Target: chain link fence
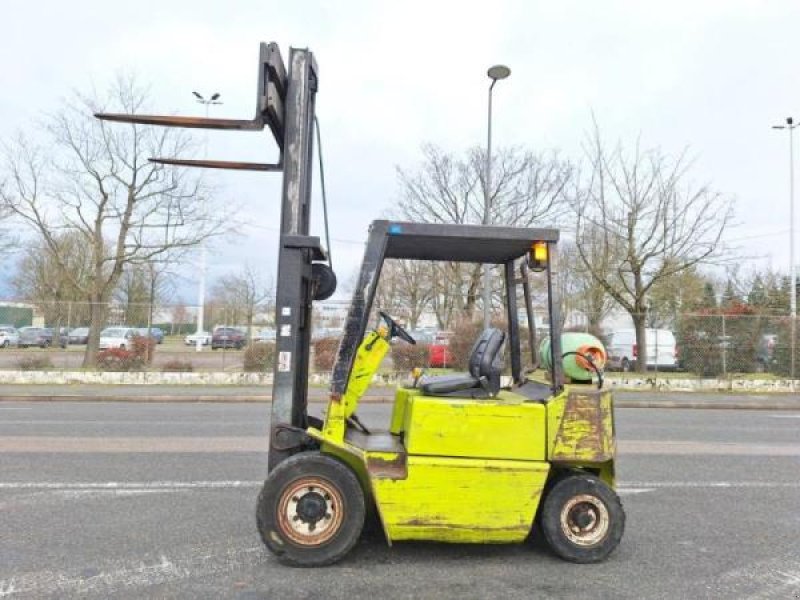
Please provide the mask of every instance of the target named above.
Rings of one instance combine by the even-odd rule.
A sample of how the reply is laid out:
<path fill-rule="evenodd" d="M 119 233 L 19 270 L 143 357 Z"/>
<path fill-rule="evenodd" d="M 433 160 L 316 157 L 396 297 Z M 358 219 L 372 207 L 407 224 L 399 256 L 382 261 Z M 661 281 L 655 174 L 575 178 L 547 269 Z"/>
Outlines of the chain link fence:
<path fill-rule="evenodd" d="M 800 378 L 800 362 L 792 332 L 792 319 L 788 316 L 715 311 L 680 314 L 667 325 L 647 327 L 647 377 L 733 378 Z M 149 332 L 156 342 L 149 364 L 141 367 L 150 371 L 271 372 L 276 335 L 272 306 L 251 308 L 208 303 L 204 308 L 204 327 L 198 352 L 196 341 L 198 307 L 186 304 L 110 303 L 106 308 L 105 328 L 135 328 L 140 336 Z M 0 302 L 0 314 L 9 322 L 0 322 L 0 370 L 78 370 L 84 368 L 91 311 L 89 303 L 54 301 L 42 303 Z M 442 328 L 429 324 L 411 329 L 420 344 L 411 351 L 398 346 L 383 364 L 384 372 L 405 371 L 411 363 L 430 368 L 447 368 L 457 366 L 459 349 L 471 347 L 474 327 L 459 325 Z M 312 371 L 325 372 L 330 368 L 347 314 L 348 302 L 330 301 L 314 305 L 312 354 L 319 354 L 319 361 L 312 355 Z M 632 326 L 617 328 L 589 324 L 589 320 L 572 318 L 564 324 L 565 330 L 599 332 L 609 352 L 609 371 L 634 371 L 639 354 Z M 537 317 L 537 340 L 547 336 L 547 319 Z M 529 349 L 524 321 L 521 326 L 523 352 Z M 222 341 L 220 332 L 230 338 Z"/>

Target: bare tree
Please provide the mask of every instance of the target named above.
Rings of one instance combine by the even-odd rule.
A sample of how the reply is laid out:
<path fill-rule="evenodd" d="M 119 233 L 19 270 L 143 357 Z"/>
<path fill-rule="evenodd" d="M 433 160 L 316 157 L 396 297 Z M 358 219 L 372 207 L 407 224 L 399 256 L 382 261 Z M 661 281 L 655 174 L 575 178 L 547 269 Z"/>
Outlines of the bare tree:
<path fill-rule="evenodd" d="M 566 322 L 576 315 L 585 319 L 586 331 L 598 336 L 602 334 L 601 328 L 602 322 L 612 311 L 616 303 L 603 286 L 599 284 L 581 260 L 576 244 L 571 239 L 563 239 L 559 244 L 559 263 L 561 267 L 556 274 L 555 283 L 560 303 L 561 327 L 565 326 Z M 546 278 L 534 277 L 530 279 L 535 296 L 541 298 L 542 303 L 546 303 Z M 603 260 L 608 257 L 597 257 Z"/>
<path fill-rule="evenodd" d="M 473 148 L 461 159 L 432 145 L 422 147 L 423 158 L 421 164 L 412 172 L 398 168 L 401 195 L 398 207 L 399 216 L 413 221 L 435 223 L 481 224 L 485 214 L 485 149 Z M 553 225 L 563 217 L 568 209 L 562 192 L 572 177 L 572 166 L 554 153 L 540 154 L 516 148 L 506 148 L 494 153 L 492 187 L 489 193 L 489 224 L 524 227 Z M 469 317 L 479 305 L 482 269 L 480 265 L 454 263 L 450 265 L 427 265 L 431 287 L 428 295 L 441 327 L 450 326 L 454 312 L 463 312 Z M 493 298 L 503 298 L 500 286 L 492 293 Z M 493 277 L 494 282 L 501 282 L 501 277 Z"/>
<path fill-rule="evenodd" d="M 416 329 L 420 318 L 425 309 L 429 306 L 431 298 L 431 272 L 430 265 L 420 261 L 402 260 L 387 260 L 383 266 L 380 280 L 376 293 L 376 306 L 405 321 L 411 329 Z"/>
<path fill-rule="evenodd" d="M 180 299 L 172 308 L 171 314 L 170 335 L 177 333 L 180 334 L 182 325 L 188 322 L 188 311 L 185 303 Z"/>
<path fill-rule="evenodd" d="M 682 313 L 690 313 L 703 305 L 704 295 L 709 279 L 700 274 L 695 265 L 672 275 L 663 278 L 652 286 L 648 299 L 647 326 L 657 328 L 675 328 Z"/>
<path fill-rule="evenodd" d="M 87 302 L 81 288 L 87 282 L 91 268 L 90 252 L 80 236 L 74 232 L 66 232 L 53 234 L 53 241 L 59 249 L 59 253 L 70 272 L 69 276 L 65 275 L 63 270 L 41 238 L 32 239 L 27 242 L 11 282 L 17 294 L 22 298 L 34 304 L 42 311 L 46 323 L 56 327 L 82 325 L 88 322 L 89 314 Z M 76 286 L 75 279 L 81 284 Z"/>
<path fill-rule="evenodd" d="M 167 260 L 161 262 L 149 262 L 142 264 L 130 264 L 124 270 L 114 294 L 114 299 L 123 306 L 125 311 L 125 321 L 130 325 L 153 324 L 153 314 L 159 303 L 167 302 L 174 289 L 171 278 L 171 261 Z"/>
<path fill-rule="evenodd" d="M 691 164 L 684 152 L 675 158 L 669 158 L 656 149 L 642 150 L 638 142 L 629 156 L 619 144 L 610 150 L 604 146 L 596 126 L 585 149 L 590 169 L 573 201 L 576 220 L 576 242 L 579 258 L 595 280 L 630 314 L 635 327 L 638 349 L 637 370 L 645 371 L 647 353 L 645 331 L 648 296 L 657 284 L 717 255 L 722 234 L 732 218 L 732 202 L 705 186 L 694 186 L 687 180 Z"/>
<path fill-rule="evenodd" d="M 168 255 L 173 257 L 221 231 L 222 210 L 211 205 L 208 190 L 192 172 L 148 162 L 148 157 L 190 155 L 194 144 L 184 132 L 175 129 L 104 123 L 94 118 L 93 113 L 103 110 L 131 113 L 143 113 L 147 95 L 132 78 L 119 77 L 104 101 L 78 96 L 65 104 L 61 110 L 45 119 L 44 132 L 47 144 L 38 148 L 22 136 L 5 145 L 3 172 L 0 187 L 0 204 L 39 235 L 63 274 L 82 291 L 90 306 L 90 334 L 83 363 L 85 367 L 94 366 L 100 331 L 106 321 L 109 302 L 126 266 L 161 261 Z M 91 254 L 91 269 L 86 282 L 74 277 L 57 239 L 57 233 L 72 232 L 79 235 Z"/>
<path fill-rule="evenodd" d="M 272 286 L 256 271 L 246 264 L 239 272 L 227 274 L 218 279 L 212 289 L 212 295 L 216 304 L 221 305 L 225 312 L 226 322 L 231 325 L 245 323 L 247 328 L 248 341 L 252 336 L 252 328 L 256 312 L 260 304 L 272 296 Z"/>

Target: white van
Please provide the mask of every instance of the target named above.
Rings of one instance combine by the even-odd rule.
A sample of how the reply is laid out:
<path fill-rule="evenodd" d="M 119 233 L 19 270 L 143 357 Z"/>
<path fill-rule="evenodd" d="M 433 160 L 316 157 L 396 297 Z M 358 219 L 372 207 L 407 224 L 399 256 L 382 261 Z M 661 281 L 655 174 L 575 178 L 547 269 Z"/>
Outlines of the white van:
<path fill-rule="evenodd" d="M 678 366 L 678 352 L 674 334 L 670 330 L 646 328 L 645 333 L 646 337 L 647 353 L 646 368 L 651 369 L 655 368 L 667 370 L 675 370 Z M 607 368 L 628 371 L 634 370 L 638 354 L 635 329 L 625 329 L 612 332 L 608 337 L 607 349 L 608 357 Z"/>

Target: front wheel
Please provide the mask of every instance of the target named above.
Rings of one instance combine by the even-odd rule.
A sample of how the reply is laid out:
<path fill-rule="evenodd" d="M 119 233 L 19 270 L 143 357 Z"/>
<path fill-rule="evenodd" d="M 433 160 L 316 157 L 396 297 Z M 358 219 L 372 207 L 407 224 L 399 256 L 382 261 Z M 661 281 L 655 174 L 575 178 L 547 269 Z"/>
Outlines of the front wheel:
<path fill-rule="evenodd" d="M 631 365 L 630 361 L 626 358 L 623 358 L 621 362 L 621 370 L 624 372 L 630 372 L 631 370 Z"/>
<path fill-rule="evenodd" d="M 553 552 L 563 559 L 577 563 L 592 563 L 604 560 L 618 545 L 624 532 L 625 514 L 620 500 L 616 493 L 597 477 L 589 474 L 573 474 L 565 477 L 557 482 L 550 490 L 542 506 L 541 523 L 544 536 Z"/>
<path fill-rule="evenodd" d="M 359 482 L 352 470 L 334 458 L 315 452 L 304 452 L 288 458 L 275 468 L 266 481 L 257 501 L 257 526 L 263 542 L 284 564 L 308 567 L 332 564 L 345 556 L 357 541 L 363 528 L 365 516 L 365 498 Z"/>

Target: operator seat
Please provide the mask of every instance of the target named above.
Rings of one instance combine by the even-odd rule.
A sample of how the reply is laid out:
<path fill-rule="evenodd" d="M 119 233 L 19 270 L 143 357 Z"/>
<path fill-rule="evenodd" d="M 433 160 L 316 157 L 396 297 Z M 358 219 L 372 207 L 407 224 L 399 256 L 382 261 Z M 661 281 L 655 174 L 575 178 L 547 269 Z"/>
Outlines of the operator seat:
<path fill-rule="evenodd" d="M 486 328 L 475 343 L 470 353 L 469 366 L 469 373 L 463 373 L 423 378 L 420 382 L 420 387 L 424 394 L 430 396 L 447 396 L 477 398 L 487 398 L 496 396 L 500 389 L 500 375 L 502 368 L 502 350 L 506 334 L 501 330 L 494 328 Z"/>

